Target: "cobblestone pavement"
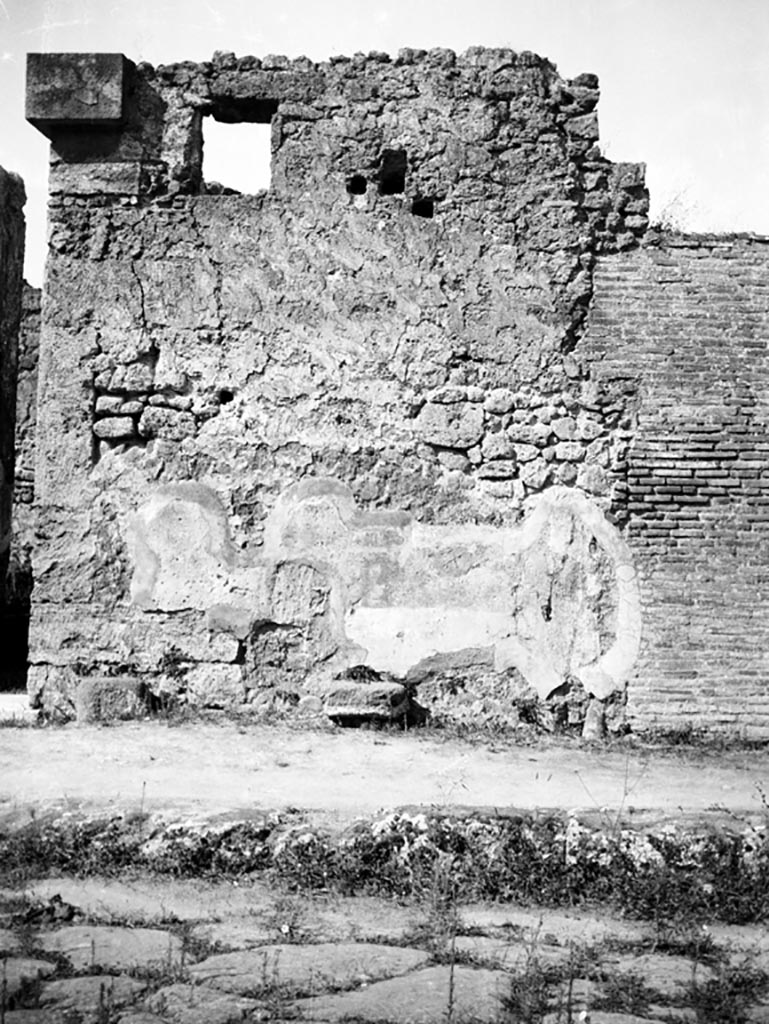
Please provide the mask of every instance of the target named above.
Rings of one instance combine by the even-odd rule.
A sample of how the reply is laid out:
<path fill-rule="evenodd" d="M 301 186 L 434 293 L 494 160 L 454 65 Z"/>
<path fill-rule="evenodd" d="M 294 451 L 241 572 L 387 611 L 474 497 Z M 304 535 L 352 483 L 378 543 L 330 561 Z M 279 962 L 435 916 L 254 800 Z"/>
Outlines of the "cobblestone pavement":
<path fill-rule="evenodd" d="M 0 1020 L 3 1024 L 203 1024 L 301 1020 L 325 1024 L 510 1024 L 520 1022 L 619 1024 L 647 1021 L 769 1024 L 769 1003 L 760 982 L 769 969 L 769 939 L 765 927 L 618 919 L 599 910 L 567 912 L 503 904 L 451 906 L 437 889 L 413 900 L 298 894 L 266 883 L 260 874 L 228 882 L 123 873 L 113 878 L 26 877 L 0 892 Z M 179 726 L 156 721 L 108 727 L 0 729 L 0 829 L 13 830 L 32 821 L 102 812 L 130 817 L 137 812 L 168 821 L 246 819 L 270 809 L 300 808 L 304 821 L 327 822 L 339 829 L 359 816 L 410 804 L 473 815 L 485 808 L 579 808 L 606 820 L 699 821 L 717 816 L 744 822 L 749 815 L 766 823 L 761 784 L 768 774 L 765 751 L 691 752 L 589 749 L 545 741 L 526 747 L 384 733 L 301 731 L 227 722 Z"/>
<path fill-rule="evenodd" d="M 747 998 L 744 1017 L 722 1016 L 724 992 L 734 997 L 734 983 L 769 969 L 769 934 L 761 927 L 712 926 L 683 929 L 617 919 L 596 913 L 543 910 L 502 905 L 444 906 L 430 897 L 407 903 L 373 897 L 299 896 L 256 881 L 207 883 L 136 877 L 118 880 L 51 878 L 0 892 L 0 976 L 4 980 L 5 1024 L 67 1024 L 78 1021 L 100 1024 L 220 1024 L 241 1021 L 385 1022 L 423 1024 L 590 1020 L 594 1024 L 628 1024 L 645 1021 L 769 1021 L 769 1002 Z"/>

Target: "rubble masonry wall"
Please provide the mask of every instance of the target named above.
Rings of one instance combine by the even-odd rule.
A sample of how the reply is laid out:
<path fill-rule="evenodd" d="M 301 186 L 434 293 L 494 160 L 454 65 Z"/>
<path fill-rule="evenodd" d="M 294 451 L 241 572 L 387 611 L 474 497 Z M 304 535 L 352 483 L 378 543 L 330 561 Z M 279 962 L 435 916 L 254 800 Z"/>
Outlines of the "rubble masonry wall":
<path fill-rule="evenodd" d="M 676 356 L 661 364 L 650 332 L 631 354 L 622 340 L 667 285 L 650 278 L 626 325 L 615 277 L 626 275 L 630 292 L 656 257 L 644 243 L 648 204 L 642 166 L 606 161 L 597 146 L 597 81 L 590 74 L 565 82 L 550 63 L 531 54 L 476 48 L 459 57 L 444 50 L 311 61 L 219 55 L 208 65 L 134 66 L 120 55 L 32 55 L 27 116 L 52 139 L 50 243 L 42 324 L 36 480 L 37 530 L 29 686 L 34 700 L 68 715 L 84 678 L 105 673 L 127 675 L 205 706 L 267 705 L 285 693 L 327 699 L 335 676 L 359 663 L 414 685 L 424 704 L 471 697 L 508 704 L 528 688 L 542 698 L 577 685 L 601 703 L 630 685 L 629 705 L 641 726 L 659 714 L 707 716 L 716 702 L 723 723 L 753 726 L 758 703 L 735 702 L 730 675 L 709 695 L 666 652 L 668 622 L 689 623 L 690 595 L 674 600 L 678 535 L 650 547 L 649 509 L 668 501 L 639 475 L 645 443 L 654 447 L 669 411 L 656 380 L 677 374 Z M 268 192 L 240 196 L 205 181 L 202 118 L 271 124 L 273 181 Z M 664 308 L 675 324 L 689 316 L 686 288 Z M 730 517 L 743 515 L 742 493 L 727 492 Z M 759 656 L 744 664 L 765 691 Z"/>

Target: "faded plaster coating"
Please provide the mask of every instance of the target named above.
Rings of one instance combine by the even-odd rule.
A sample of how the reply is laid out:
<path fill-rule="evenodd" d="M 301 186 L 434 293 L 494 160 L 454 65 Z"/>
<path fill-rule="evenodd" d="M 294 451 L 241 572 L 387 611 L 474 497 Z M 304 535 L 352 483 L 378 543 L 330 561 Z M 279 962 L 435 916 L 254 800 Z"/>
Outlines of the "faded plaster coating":
<path fill-rule="evenodd" d="M 304 643 L 314 643 L 316 660 L 337 669 L 358 664 L 416 682 L 455 662 L 459 652 L 466 664 L 490 664 L 499 672 L 515 667 L 543 699 L 569 679 L 579 679 L 590 694 L 604 699 L 626 682 L 638 652 L 641 616 L 639 596 L 629 549 L 595 504 L 575 490 L 554 488 L 535 500 L 521 526 L 503 528 L 479 525 L 425 525 L 400 512 L 365 512 L 356 507 L 351 490 L 337 481 L 317 478 L 293 486 L 279 498 L 266 524 L 263 557 L 252 567 L 237 566 L 224 513 L 213 492 L 199 484 L 160 488 L 130 522 L 128 549 L 133 563 L 132 604 L 170 612 L 191 606 L 208 612 L 209 628 L 228 630 L 234 610 L 239 612 L 242 636 L 270 625 L 304 632 Z M 250 665 L 251 684 L 258 687 L 260 666 Z M 305 673 L 322 679 L 311 660 L 304 665 Z M 322 630 L 326 649 L 316 646 Z"/>

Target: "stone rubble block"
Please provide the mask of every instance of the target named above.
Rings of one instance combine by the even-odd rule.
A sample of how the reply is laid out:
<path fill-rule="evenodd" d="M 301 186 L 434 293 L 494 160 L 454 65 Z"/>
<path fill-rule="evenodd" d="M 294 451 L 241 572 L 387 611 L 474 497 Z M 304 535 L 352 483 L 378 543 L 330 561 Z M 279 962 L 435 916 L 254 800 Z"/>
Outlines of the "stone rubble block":
<path fill-rule="evenodd" d="M 48 933 L 42 933 L 38 940 L 41 949 L 64 956 L 76 971 L 98 968 L 125 971 L 142 968 L 155 967 L 171 968 L 179 966 L 182 961 L 182 943 L 179 937 L 168 931 L 157 929 L 104 926 L 73 925 Z"/>
<path fill-rule="evenodd" d="M 560 441 L 555 446 L 555 456 L 558 461 L 578 462 L 584 459 L 585 455 L 585 449 L 579 442 L 569 441 Z"/>
<path fill-rule="evenodd" d="M 194 417 L 191 413 L 171 409 L 164 406 L 150 406 L 145 408 L 139 422 L 139 434 L 143 437 L 149 438 L 160 437 L 173 441 L 180 441 L 187 437 L 193 437 L 196 430 Z"/>
<path fill-rule="evenodd" d="M 81 725 L 99 722 L 109 722 L 140 717 L 146 712 L 146 704 L 140 695 L 141 687 L 139 680 L 133 678 L 101 676 L 83 678 L 77 686 L 74 697 L 77 721 Z"/>
<path fill-rule="evenodd" d="M 93 431 L 95 435 L 101 439 L 116 440 L 134 437 L 136 433 L 134 421 L 130 416 L 108 416 L 96 421 L 93 426 Z"/>
<path fill-rule="evenodd" d="M 188 670 L 184 678 L 187 701 L 197 707 L 214 708 L 232 708 L 244 704 L 246 692 L 240 666 L 233 664 L 209 664 L 201 663 Z"/>
<path fill-rule="evenodd" d="M 483 435 L 483 410 L 478 404 L 462 403 L 445 404 L 427 403 L 421 410 L 416 421 L 416 428 L 419 435 L 427 443 L 449 448 L 467 449 L 472 447 L 480 441 Z"/>
<path fill-rule="evenodd" d="M 464 402 L 468 400 L 467 388 L 460 386 L 454 386 L 446 385 L 446 386 L 433 390 L 426 396 L 428 402 L 439 404 L 452 404 L 460 402 Z"/>
<path fill-rule="evenodd" d="M 543 460 L 538 458 L 537 460 L 528 462 L 522 465 L 520 469 L 520 479 L 525 485 L 533 490 L 538 490 L 545 486 L 550 476 L 550 470 L 547 464 Z"/>
<path fill-rule="evenodd" d="M 95 411 L 97 415 L 107 415 L 119 412 L 123 404 L 123 400 L 120 396 L 108 395 L 102 395 L 97 398 L 96 402 Z"/>
<path fill-rule="evenodd" d="M 501 415 L 508 413 L 514 408 L 516 401 L 515 393 L 506 388 L 495 388 L 488 393 L 484 402 L 484 408 L 491 413 Z"/>
<path fill-rule="evenodd" d="M 553 420 L 550 425 L 552 431 L 560 441 L 568 441 L 573 439 L 576 431 L 576 421 L 571 417 L 562 417 Z"/>
<path fill-rule="evenodd" d="M 506 432 L 511 441 L 532 446 L 543 447 L 549 443 L 552 433 L 548 424 L 538 423 L 533 424 L 513 423 L 507 428 Z"/>
<path fill-rule="evenodd" d="M 513 444 L 504 432 L 499 432 L 486 434 L 483 440 L 481 447 L 483 457 L 490 460 L 515 458 L 515 449 Z"/>
<path fill-rule="evenodd" d="M 514 448 L 515 456 L 518 461 L 522 463 L 530 462 L 538 457 L 540 453 L 539 449 L 534 444 L 520 443 L 515 443 Z"/>
<path fill-rule="evenodd" d="M 477 471 L 477 475 L 482 479 L 492 480 L 507 479 L 515 477 L 518 472 L 518 465 L 516 459 L 504 458 L 499 458 L 482 465 Z"/>
<path fill-rule="evenodd" d="M 129 415 L 131 416 L 138 415 L 143 411 L 144 403 L 138 400 L 120 402 L 119 411 L 120 415 Z"/>
<path fill-rule="evenodd" d="M 153 371 L 151 366 L 146 363 L 135 362 L 119 366 L 112 372 L 109 378 L 109 388 L 114 391 L 139 392 L 148 390 L 153 385 Z"/>
<path fill-rule="evenodd" d="M 385 680 L 366 682 L 357 682 L 350 680 L 339 680 L 333 682 L 322 696 L 325 713 L 333 719 L 356 718 L 366 718 L 376 720 L 391 720 L 396 719 L 406 712 L 409 700 L 407 689 L 399 682 Z"/>
<path fill-rule="evenodd" d="M 599 437 L 603 433 L 603 429 L 600 423 L 593 419 L 586 417 L 580 417 L 578 424 L 578 436 L 581 440 L 592 441 Z"/>
<path fill-rule="evenodd" d="M 606 470 L 599 466 L 592 464 L 580 466 L 577 478 L 577 484 L 587 492 L 596 495 L 602 495 L 608 493 L 611 483 L 610 478 Z"/>

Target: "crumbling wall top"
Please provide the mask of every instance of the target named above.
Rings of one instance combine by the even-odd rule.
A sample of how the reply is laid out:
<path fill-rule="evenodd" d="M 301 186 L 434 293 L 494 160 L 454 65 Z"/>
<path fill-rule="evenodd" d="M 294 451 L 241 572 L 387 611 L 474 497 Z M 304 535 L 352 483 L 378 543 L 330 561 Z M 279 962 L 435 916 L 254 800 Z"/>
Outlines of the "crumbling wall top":
<path fill-rule="evenodd" d="M 532 53 L 474 47 L 459 55 L 448 49 L 404 49 L 393 59 L 380 52 L 333 58 L 321 63 L 281 56 L 241 57 L 218 51 L 210 62 L 161 65 L 135 64 L 118 54 L 30 54 L 28 65 L 27 118 L 52 139 L 51 193 L 57 195 L 150 199 L 217 192 L 204 176 L 203 121 L 208 117 L 226 123 L 247 122 L 271 124 L 271 196 L 292 203 L 303 197 L 332 206 L 363 194 L 370 209 L 376 196 L 401 196 L 415 205 L 413 212 L 426 217 L 460 208 L 510 221 L 531 210 L 541 218 L 584 223 L 592 245 L 605 249 L 632 247 L 646 229 L 648 206 L 643 164 L 611 164 L 598 148 L 598 79 L 587 73 L 565 81 L 551 62 Z"/>

